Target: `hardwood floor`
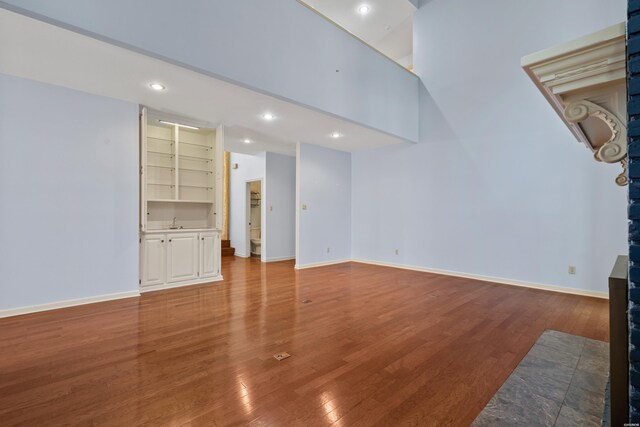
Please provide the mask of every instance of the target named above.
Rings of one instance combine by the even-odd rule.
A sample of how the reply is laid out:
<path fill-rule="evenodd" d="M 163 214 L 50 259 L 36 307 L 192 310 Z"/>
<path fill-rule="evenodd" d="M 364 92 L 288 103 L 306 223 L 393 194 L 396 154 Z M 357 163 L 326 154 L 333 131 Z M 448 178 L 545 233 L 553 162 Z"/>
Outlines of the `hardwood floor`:
<path fill-rule="evenodd" d="M 141 297 L 82 306 L 0 320 L 0 426 L 110 425 L 117 426 L 152 425 L 258 425 L 269 426 L 360 425 L 469 425 L 545 329 L 554 329 L 599 340 L 608 340 L 608 304 L 602 300 L 354 263 L 297 271 L 291 262 L 261 264 L 258 259 L 223 258 L 224 282 L 145 294 Z M 292 357 L 278 362 L 272 356 L 283 350 Z"/>

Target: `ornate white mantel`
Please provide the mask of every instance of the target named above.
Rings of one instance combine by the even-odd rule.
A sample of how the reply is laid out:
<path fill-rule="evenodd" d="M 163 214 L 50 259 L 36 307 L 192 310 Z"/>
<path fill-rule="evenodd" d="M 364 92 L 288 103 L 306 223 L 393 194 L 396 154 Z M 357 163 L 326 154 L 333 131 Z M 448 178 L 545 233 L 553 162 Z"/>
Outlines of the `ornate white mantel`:
<path fill-rule="evenodd" d="M 522 57 L 521 65 L 575 136 L 593 152 L 596 160 L 608 163 L 620 162 L 623 168 L 622 173 L 615 179 L 618 185 L 627 185 L 626 166 L 627 162 L 626 95 L 626 68 L 625 23 L 620 23 L 593 34 Z"/>

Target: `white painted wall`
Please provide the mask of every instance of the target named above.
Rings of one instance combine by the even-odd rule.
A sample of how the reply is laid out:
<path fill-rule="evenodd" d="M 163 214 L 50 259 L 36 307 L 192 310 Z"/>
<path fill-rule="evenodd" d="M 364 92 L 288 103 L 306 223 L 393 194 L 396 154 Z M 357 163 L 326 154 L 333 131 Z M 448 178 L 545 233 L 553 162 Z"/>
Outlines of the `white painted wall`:
<path fill-rule="evenodd" d="M 295 258 L 295 209 L 296 179 L 296 158 L 288 156 L 266 152 L 266 171 L 264 208 L 265 214 L 265 226 L 263 230 L 263 249 L 266 261 L 272 261 Z M 268 235 L 264 235 L 265 229 Z"/>
<path fill-rule="evenodd" d="M 11 309 L 138 290 L 138 105 L 60 88 L 0 74 L 0 201 L 0 310 Z"/>
<path fill-rule="evenodd" d="M 231 244 L 236 250 L 236 255 L 243 257 L 250 257 L 250 249 L 247 245 L 247 225 L 249 221 L 247 217 L 247 181 L 264 180 L 265 176 L 265 153 L 261 153 L 256 155 L 250 155 L 234 153 L 230 153 L 230 165 L 237 164 L 239 168 L 230 170 L 229 187 L 229 232 Z M 264 202 L 262 205 L 262 216 L 264 219 Z"/>
<path fill-rule="evenodd" d="M 625 20 L 626 0 L 542 0 L 531 2 L 504 0 L 433 0 L 424 4 L 414 17 L 414 68 L 422 79 L 420 144 L 353 154 L 352 233 L 354 258 L 393 263 L 600 292 L 607 292 L 607 278 L 616 256 L 627 252 L 626 189 L 613 184 L 619 166 L 597 163 L 590 152 L 577 142 L 520 67 L 520 57 Z M 568 275 L 568 265 L 577 266 L 577 275 Z"/>
<path fill-rule="evenodd" d="M 298 176 L 297 189 L 297 208 L 298 222 L 296 266 L 301 267 L 317 264 L 349 259 L 351 254 L 351 154 L 299 142 L 297 149 L 297 157 L 296 168 Z M 307 210 L 302 209 L 303 204 L 307 204 Z"/>
<path fill-rule="evenodd" d="M 38 0 L 0 0 L 0 6 L 43 19 L 152 55 L 206 74 L 212 75 L 377 129 L 413 141 L 418 138 L 418 78 L 373 50 L 294 0 L 192 0 L 187 5 L 177 0 L 60 0 L 49 2 Z M 256 115 L 261 114 L 268 105 L 257 106 Z"/>

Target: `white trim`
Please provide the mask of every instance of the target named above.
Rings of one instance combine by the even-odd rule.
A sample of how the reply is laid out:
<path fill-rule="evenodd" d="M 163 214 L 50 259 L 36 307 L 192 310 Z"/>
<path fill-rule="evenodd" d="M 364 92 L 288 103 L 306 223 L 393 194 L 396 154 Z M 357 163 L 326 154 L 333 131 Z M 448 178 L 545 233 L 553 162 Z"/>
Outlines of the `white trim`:
<path fill-rule="evenodd" d="M 283 257 L 269 258 L 262 261 L 263 262 L 277 262 L 281 261 L 294 260 L 296 259 L 295 256 L 287 256 Z"/>
<path fill-rule="evenodd" d="M 260 182 L 260 188 L 261 200 L 260 209 L 260 219 L 261 227 L 253 227 L 253 229 L 261 228 L 261 250 L 260 259 L 263 261 L 266 238 L 265 205 L 263 202 L 266 200 L 265 187 L 265 179 L 263 175 L 262 177 L 245 180 L 246 203 L 245 222 L 245 241 L 246 249 L 250 255 L 243 257 L 248 258 L 252 256 L 251 247 L 251 198 L 251 184 L 255 182 Z M 266 154 L 265 156 L 265 175 L 266 173 Z"/>
<path fill-rule="evenodd" d="M 192 281 L 185 283 L 170 283 L 158 285 L 141 287 L 139 292 L 144 293 L 151 292 L 169 289 L 176 288 L 198 285 L 214 282 L 222 281 L 224 276 L 220 275 L 219 276 L 201 279 L 197 281 Z"/>
<path fill-rule="evenodd" d="M 608 299 L 607 293 L 555 286 L 522 281 L 443 270 L 430 268 L 360 259 L 343 259 L 334 261 L 295 265 L 295 269 L 305 269 L 332 265 L 350 262 L 429 273 L 457 277 L 521 287 L 599 298 Z M 128 298 L 137 297 L 142 293 L 215 282 L 223 280 L 223 275 L 217 277 L 204 279 L 196 282 L 172 284 L 166 284 L 142 288 L 138 291 L 131 291 L 63 301 L 31 306 L 0 310 L 0 318 L 3 318 L 75 306 Z M 270 259 L 266 262 L 272 262 L 288 260 L 296 258 Z"/>
<path fill-rule="evenodd" d="M 298 259 L 300 251 L 299 252 L 300 242 L 300 221 L 301 199 L 300 191 L 301 181 L 301 173 L 300 171 L 301 165 L 300 148 L 301 150 L 300 142 L 296 142 L 296 153 L 295 176 L 295 231 L 295 258 Z"/>
<path fill-rule="evenodd" d="M 304 264 L 297 264 L 293 267 L 298 270 L 318 267 L 328 266 L 338 264 L 340 264 L 353 261 L 350 259 L 339 259 L 341 260 L 337 260 L 325 262 L 310 263 Z"/>
<path fill-rule="evenodd" d="M 237 251 L 234 253 L 234 257 L 235 256 L 243 258 L 248 258 L 250 257 L 246 255 L 238 252 Z"/>
<path fill-rule="evenodd" d="M 401 264 L 382 262 L 360 259 L 351 259 L 352 262 L 415 271 L 471 279 L 481 281 L 528 288 L 543 290 L 569 294 L 585 296 L 605 299 L 609 298 L 608 293 L 584 290 L 580 289 L 563 287 L 552 285 L 547 285 L 523 281 L 487 276 L 478 275 L 438 269 Z"/>
<path fill-rule="evenodd" d="M 140 293 L 137 291 L 128 291 L 119 293 L 107 294 L 91 297 L 60 301 L 51 303 L 0 310 L 0 318 L 8 317 L 57 309 L 81 305 L 91 304 L 101 302 L 135 297 L 139 297 Z"/>

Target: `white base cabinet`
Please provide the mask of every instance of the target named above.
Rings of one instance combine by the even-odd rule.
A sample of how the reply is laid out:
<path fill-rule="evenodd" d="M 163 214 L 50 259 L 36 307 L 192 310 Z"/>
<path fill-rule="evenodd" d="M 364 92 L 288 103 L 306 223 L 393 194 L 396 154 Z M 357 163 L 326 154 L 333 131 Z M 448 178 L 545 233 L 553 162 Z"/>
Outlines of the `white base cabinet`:
<path fill-rule="evenodd" d="M 161 234 L 155 235 L 145 235 L 141 241 L 142 245 L 141 280 L 141 284 L 148 285 L 160 285 L 165 283 L 166 252 L 165 235 Z"/>
<path fill-rule="evenodd" d="M 191 284 L 201 283 L 221 278 L 220 269 L 220 236 L 218 230 L 211 230 L 196 232 L 189 230 L 166 230 L 155 232 L 145 233 L 141 239 L 141 275 L 140 284 L 143 291 L 155 288 L 160 289 Z"/>
<path fill-rule="evenodd" d="M 219 233 L 200 233 L 200 272 L 199 270 L 200 277 L 206 278 L 220 276 L 220 269 L 219 262 L 221 255 Z"/>
<path fill-rule="evenodd" d="M 199 265 L 198 248 L 198 233 L 184 233 L 176 234 L 167 234 L 167 282 L 171 283 L 194 280 L 198 278 L 199 274 L 198 269 Z"/>

